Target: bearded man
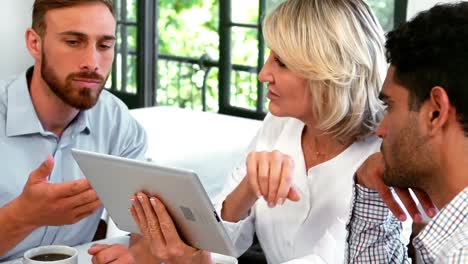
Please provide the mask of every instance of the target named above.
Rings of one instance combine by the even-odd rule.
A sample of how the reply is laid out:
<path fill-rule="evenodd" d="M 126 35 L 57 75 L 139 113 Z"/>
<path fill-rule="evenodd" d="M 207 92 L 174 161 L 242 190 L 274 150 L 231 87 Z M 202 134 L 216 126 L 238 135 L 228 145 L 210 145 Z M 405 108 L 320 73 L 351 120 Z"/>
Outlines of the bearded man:
<path fill-rule="evenodd" d="M 0 160 L 2 160 L 0 190 L 0 261 L 19 257 L 27 250 L 34 247 L 53 244 L 61 244 L 73 246 L 91 241 L 96 231 L 102 212 L 102 206 L 95 192 L 81 173 L 71 154 L 71 149 L 76 148 L 130 158 L 143 158 L 146 150 L 147 140 L 144 130 L 130 115 L 127 107 L 113 95 L 103 89 L 111 68 L 114 57 L 116 23 L 111 0 L 36 0 L 33 7 L 32 27 L 25 34 L 26 46 L 35 61 L 34 65 L 16 78 L 0 82 Z"/>

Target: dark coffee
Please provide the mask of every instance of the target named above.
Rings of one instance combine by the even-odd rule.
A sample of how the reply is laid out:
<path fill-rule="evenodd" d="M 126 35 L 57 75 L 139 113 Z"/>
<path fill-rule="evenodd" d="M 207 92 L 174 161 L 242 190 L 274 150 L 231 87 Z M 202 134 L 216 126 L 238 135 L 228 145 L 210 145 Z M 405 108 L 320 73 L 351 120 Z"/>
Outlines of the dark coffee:
<path fill-rule="evenodd" d="M 40 261 L 52 261 L 63 260 L 71 257 L 72 256 L 65 254 L 51 253 L 47 253 L 45 254 L 41 254 L 30 258 L 33 260 Z"/>

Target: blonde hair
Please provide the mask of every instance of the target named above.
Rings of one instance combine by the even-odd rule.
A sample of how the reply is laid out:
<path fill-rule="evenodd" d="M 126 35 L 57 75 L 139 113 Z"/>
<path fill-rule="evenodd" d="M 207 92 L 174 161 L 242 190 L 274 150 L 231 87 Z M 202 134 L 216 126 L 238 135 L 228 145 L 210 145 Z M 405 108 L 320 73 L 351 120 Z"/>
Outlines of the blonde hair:
<path fill-rule="evenodd" d="M 312 91 L 312 111 L 316 122 L 316 127 L 342 141 L 355 140 L 365 137 L 373 131 L 380 120 L 383 112 L 383 107 L 378 97 L 387 67 L 384 51 L 384 32 L 367 5 L 361 0 L 287 0 L 270 13 L 263 22 L 264 37 L 270 49 L 274 51 L 289 69 L 309 81 L 309 86 Z"/>

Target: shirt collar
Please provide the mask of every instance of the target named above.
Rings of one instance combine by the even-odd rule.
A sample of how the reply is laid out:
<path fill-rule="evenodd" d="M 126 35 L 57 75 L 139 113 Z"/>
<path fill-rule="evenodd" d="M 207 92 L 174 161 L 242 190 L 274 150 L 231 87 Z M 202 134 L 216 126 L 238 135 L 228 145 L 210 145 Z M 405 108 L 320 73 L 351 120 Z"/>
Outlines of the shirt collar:
<path fill-rule="evenodd" d="M 34 67 L 30 67 L 17 78 L 11 84 L 8 88 L 7 94 L 8 102 L 6 126 L 6 132 L 9 137 L 40 133 L 44 135 L 46 133 L 38 117 L 32 102 L 29 90 L 29 81 L 32 77 Z M 87 111 L 82 111 L 75 119 L 70 126 L 74 126 L 74 131 L 79 132 L 84 132 L 88 134 L 90 133 L 90 129 Z"/>
<path fill-rule="evenodd" d="M 80 111 L 80 112 L 77 116 L 72 122 L 72 124 L 74 127 L 74 133 L 84 133 L 87 135 L 89 135 L 91 131 L 90 127 L 89 116 L 89 110 L 84 110 L 86 111 Z"/>
<path fill-rule="evenodd" d="M 458 229 L 466 225 L 468 220 L 468 186 L 463 191 L 458 194 L 450 203 L 445 206 L 442 210 L 421 232 L 414 240 L 415 247 L 419 249 L 423 248 L 429 252 L 433 257 L 438 255 L 438 253 L 447 240 L 455 233 L 459 231 Z"/>

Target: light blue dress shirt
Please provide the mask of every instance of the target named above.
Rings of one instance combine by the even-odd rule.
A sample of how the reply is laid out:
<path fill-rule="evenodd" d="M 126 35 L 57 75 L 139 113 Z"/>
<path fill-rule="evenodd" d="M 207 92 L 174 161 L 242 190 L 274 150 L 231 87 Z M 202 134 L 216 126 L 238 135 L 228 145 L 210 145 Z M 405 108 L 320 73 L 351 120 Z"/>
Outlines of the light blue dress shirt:
<path fill-rule="evenodd" d="M 71 155 L 71 148 L 76 148 L 130 158 L 143 159 L 147 146 L 147 137 L 143 128 L 130 114 L 125 104 L 108 92 L 104 90 L 101 94 L 97 104 L 90 110 L 82 111 L 73 122 L 69 125 L 60 138 L 49 131 L 45 131 L 37 116 L 30 97 L 27 78 L 32 72 L 32 68 L 15 79 L 0 82 L 0 160 L 1 164 L 0 173 L 0 208 L 20 195 L 30 173 L 40 165 L 50 153 L 55 158 L 55 165 L 49 180 L 54 183 L 65 182 L 83 178 L 81 171 Z M 13 249 L 0 257 L 0 261 L 19 257 L 27 250 L 34 247 L 53 244 L 60 244 L 73 246 L 91 241 L 95 233 L 102 212 L 102 207 L 93 214 L 72 225 L 42 227 L 35 230 Z M 2 236 L 0 239 L 9 239 Z"/>

